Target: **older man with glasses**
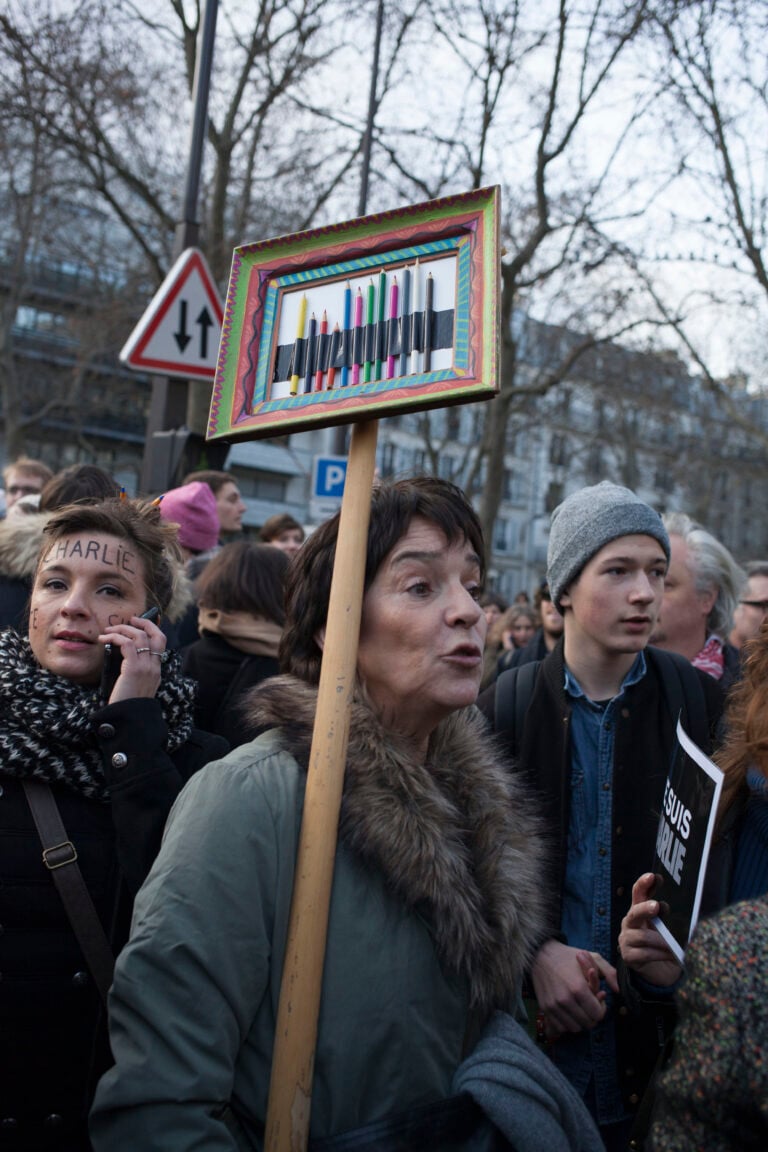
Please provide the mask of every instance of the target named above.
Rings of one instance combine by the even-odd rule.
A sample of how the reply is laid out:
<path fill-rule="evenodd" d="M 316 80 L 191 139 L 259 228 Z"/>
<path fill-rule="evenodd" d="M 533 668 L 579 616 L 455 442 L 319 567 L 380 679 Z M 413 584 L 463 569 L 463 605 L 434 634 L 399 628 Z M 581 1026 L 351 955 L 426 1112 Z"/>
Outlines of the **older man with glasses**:
<path fill-rule="evenodd" d="M 768 560 L 752 561 L 745 565 L 747 580 L 733 614 L 733 627 L 729 636 L 729 642 L 740 650 L 747 642 L 756 636 L 768 612 Z"/>

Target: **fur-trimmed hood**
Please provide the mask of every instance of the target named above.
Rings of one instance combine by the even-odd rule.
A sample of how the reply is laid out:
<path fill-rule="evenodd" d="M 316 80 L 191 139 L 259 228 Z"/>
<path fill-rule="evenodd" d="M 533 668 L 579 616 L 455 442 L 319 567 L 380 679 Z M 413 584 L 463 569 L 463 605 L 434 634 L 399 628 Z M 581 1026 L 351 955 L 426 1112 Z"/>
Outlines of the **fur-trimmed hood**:
<path fill-rule="evenodd" d="M 469 980 L 472 1004 L 478 1008 L 510 1007 L 534 950 L 544 939 L 545 888 L 542 842 L 537 820 L 517 781 L 513 779 L 476 709 L 462 709 L 441 723 L 431 737 L 427 765 L 415 761 L 406 742 L 382 725 L 364 698 L 353 702 L 339 836 L 361 861 L 383 873 L 393 891 L 428 920 L 440 961 Z M 279 726 L 284 746 L 305 770 L 308 765 L 317 696 L 316 689 L 289 675 L 268 679 L 248 696 L 249 719 L 256 725 Z"/>
<path fill-rule="evenodd" d="M 37 560 L 43 541 L 43 531 L 51 513 L 30 512 L 21 514 L 13 514 L 0 521 L 0 574 L 10 578 L 31 580 L 35 573 Z"/>

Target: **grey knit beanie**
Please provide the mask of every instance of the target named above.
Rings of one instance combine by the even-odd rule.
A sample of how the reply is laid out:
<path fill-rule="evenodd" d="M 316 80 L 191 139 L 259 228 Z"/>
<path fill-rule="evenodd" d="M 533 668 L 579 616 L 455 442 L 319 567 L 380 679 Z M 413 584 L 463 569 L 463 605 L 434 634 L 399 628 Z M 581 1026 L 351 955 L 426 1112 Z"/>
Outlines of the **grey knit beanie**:
<path fill-rule="evenodd" d="M 668 535 L 659 514 L 627 488 L 605 481 L 594 486 L 582 488 L 565 499 L 552 513 L 548 548 L 547 575 L 552 601 L 560 610 L 560 599 L 565 590 L 586 564 L 604 545 L 620 537 L 635 534 L 648 535 L 657 540 L 669 561 L 670 547 Z"/>

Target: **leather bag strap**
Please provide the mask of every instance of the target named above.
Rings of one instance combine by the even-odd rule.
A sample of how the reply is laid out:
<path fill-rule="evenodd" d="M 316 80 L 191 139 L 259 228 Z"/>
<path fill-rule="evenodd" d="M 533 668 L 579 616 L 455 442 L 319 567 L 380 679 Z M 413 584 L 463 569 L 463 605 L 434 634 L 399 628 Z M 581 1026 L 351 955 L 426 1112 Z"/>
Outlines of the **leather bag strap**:
<path fill-rule="evenodd" d="M 25 777 L 22 782 L 43 848 L 42 857 L 44 866 L 49 870 L 101 998 L 105 1006 L 113 975 L 115 958 L 77 863 L 77 851 L 67 836 L 55 799 L 49 785 Z"/>

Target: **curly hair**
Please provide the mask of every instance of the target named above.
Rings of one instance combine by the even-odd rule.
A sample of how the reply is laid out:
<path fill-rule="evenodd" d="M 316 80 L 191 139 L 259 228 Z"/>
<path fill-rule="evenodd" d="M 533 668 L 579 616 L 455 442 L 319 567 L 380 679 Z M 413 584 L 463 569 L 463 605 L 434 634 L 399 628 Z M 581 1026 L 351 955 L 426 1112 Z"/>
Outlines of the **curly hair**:
<path fill-rule="evenodd" d="M 768 778 L 768 618 L 765 619 L 757 636 L 746 644 L 742 678 L 736 683 L 729 694 L 726 711 L 727 736 L 715 759 L 725 776 L 720 808 L 721 814 L 729 807 L 743 786 L 747 770 L 752 764 Z"/>
<path fill-rule="evenodd" d="M 67 504 L 53 514 L 44 528 L 44 540 L 38 560 L 38 567 L 55 542 L 67 536 L 85 532 L 110 535 L 129 542 L 135 549 L 143 564 L 149 604 L 156 604 L 164 614 L 174 593 L 178 570 L 184 561 L 178 544 L 178 528 L 161 520 L 159 507 L 150 502 L 109 498 L 93 504 Z"/>
<path fill-rule="evenodd" d="M 364 590 L 369 588 L 386 556 L 407 532 L 414 518 L 422 518 L 440 529 L 449 543 L 465 540 L 472 545 L 480 560 L 482 580 L 485 576 L 483 535 L 478 517 L 465 495 L 455 485 L 437 478 L 423 476 L 415 478 L 381 482 L 373 489 L 367 545 Z M 319 682 L 322 651 L 317 638 L 326 624 L 339 523 L 339 513 L 313 531 L 289 566 L 286 587 L 286 625 L 282 635 L 279 652 L 280 668 L 312 684 Z"/>

